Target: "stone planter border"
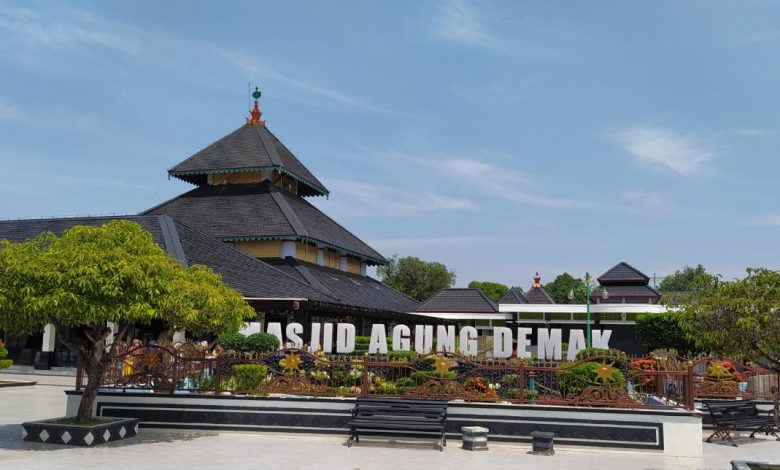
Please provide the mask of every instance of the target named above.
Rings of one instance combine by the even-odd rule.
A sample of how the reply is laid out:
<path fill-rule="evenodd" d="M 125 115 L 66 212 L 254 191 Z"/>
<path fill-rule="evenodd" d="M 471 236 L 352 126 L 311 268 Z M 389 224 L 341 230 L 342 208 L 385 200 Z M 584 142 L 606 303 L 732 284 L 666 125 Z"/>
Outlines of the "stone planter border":
<path fill-rule="evenodd" d="M 117 418 L 109 422 L 88 426 L 59 423 L 55 422 L 64 418 L 56 418 L 47 420 L 34 421 L 22 423 L 23 431 L 23 441 L 76 446 L 92 446 L 125 439 L 136 436 L 138 431 L 139 418 Z"/>

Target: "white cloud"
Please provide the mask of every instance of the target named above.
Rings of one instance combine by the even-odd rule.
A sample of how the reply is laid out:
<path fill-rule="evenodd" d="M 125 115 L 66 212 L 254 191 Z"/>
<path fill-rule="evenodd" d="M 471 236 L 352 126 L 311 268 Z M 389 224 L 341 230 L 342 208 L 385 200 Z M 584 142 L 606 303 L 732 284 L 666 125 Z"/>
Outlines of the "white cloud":
<path fill-rule="evenodd" d="M 478 47 L 495 52 L 509 52 L 509 48 L 505 42 L 495 37 L 487 32 L 475 9 L 471 8 L 465 0 L 452 0 L 439 5 L 439 16 L 436 21 L 436 34 L 445 40 Z"/>
<path fill-rule="evenodd" d="M 780 215 L 776 214 L 766 215 L 760 217 L 750 225 L 769 226 L 780 226 Z"/>
<path fill-rule="evenodd" d="M 376 239 L 370 240 L 369 244 L 383 250 L 389 251 L 416 248 L 451 246 L 474 245 L 481 245 L 487 243 L 517 241 L 517 238 L 490 236 L 433 236 L 431 237 L 395 238 Z"/>
<path fill-rule="evenodd" d="M 406 191 L 402 188 L 377 185 L 349 180 L 333 179 L 325 179 L 325 185 L 332 188 L 339 188 L 328 200 L 318 199 L 313 201 L 317 206 L 333 215 L 336 219 L 344 217 L 394 217 L 415 216 L 423 213 L 444 210 L 469 210 L 474 208 L 474 204 L 468 199 L 454 197 L 422 191 Z"/>
<path fill-rule="evenodd" d="M 697 137 L 680 133 L 671 129 L 647 127 L 637 127 L 628 129 L 616 131 L 609 135 L 612 139 L 623 146 L 626 151 L 638 162 L 651 165 L 664 167 L 684 176 L 694 176 L 700 172 L 704 164 L 713 158 L 713 153 L 706 149 Z"/>
<path fill-rule="evenodd" d="M 4 99 L 5 98 L 0 97 L 0 119 L 3 119 L 15 121 L 25 121 L 29 119 L 30 115 L 24 110 L 16 106 Z"/>
<path fill-rule="evenodd" d="M 757 128 L 745 128 L 741 129 L 737 129 L 736 132 L 741 135 L 747 137 L 766 137 L 774 135 L 778 133 L 776 130 Z"/>
<path fill-rule="evenodd" d="M 624 197 L 633 203 L 641 204 L 646 207 L 662 207 L 667 201 L 661 193 L 632 188 L 633 189 L 628 189 L 623 192 Z"/>

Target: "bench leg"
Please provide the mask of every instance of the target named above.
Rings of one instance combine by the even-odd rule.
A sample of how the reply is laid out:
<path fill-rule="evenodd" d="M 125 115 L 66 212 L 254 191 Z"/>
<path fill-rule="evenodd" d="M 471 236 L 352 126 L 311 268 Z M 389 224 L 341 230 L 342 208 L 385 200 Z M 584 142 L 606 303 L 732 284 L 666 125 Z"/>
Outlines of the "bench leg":
<path fill-rule="evenodd" d="M 764 432 L 767 436 L 771 435 L 775 437 L 777 439 L 776 440 L 780 441 L 780 438 L 776 433 L 774 429 L 774 425 L 766 425 L 758 428 L 751 433 L 750 438 L 754 438 L 756 433 L 760 432 Z"/>
<path fill-rule="evenodd" d="M 347 442 L 347 447 L 351 447 L 353 443 L 353 440 L 359 442 L 359 439 L 357 435 L 356 429 L 353 427 L 350 432 L 350 436 Z"/>
<path fill-rule="evenodd" d="M 715 430 L 706 440 L 709 443 L 711 443 L 714 437 L 718 437 L 724 440 L 728 440 L 733 447 L 738 447 L 736 443 L 733 440 L 730 433 L 731 429 L 730 427 L 716 427 Z"/>

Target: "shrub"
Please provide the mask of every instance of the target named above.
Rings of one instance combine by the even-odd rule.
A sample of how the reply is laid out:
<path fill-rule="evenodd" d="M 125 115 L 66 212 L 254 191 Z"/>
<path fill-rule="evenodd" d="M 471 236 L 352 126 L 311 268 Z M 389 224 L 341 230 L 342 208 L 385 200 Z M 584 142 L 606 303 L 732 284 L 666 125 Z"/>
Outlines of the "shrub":
<path fill-rule="evenodd" d="M 538 396 L 538 391 L 536 390 L 525 389 L 524 395 L 526 400 L 535 400 Z"/>
<path fill-rule="evenodd" d="M 250 352 L 259 353 L 269 352 L 277 350 L 280 345 L 279 339 L 275 335 L 268 333 L 257 333 L 249 335 L 244 339 L 243 350 Z"/>
<path fill-rule="evenodd" d="M 457 377 L 457 373 L 454 371 L 449 371 L 441 373 L 434 371 L 415 371 L 410 374 L 410 378 L 413 380 L 416 385 L 420 385 L 424 383 L 429 380 L 436 379 L 454 379 Z"/>
<path fill-rule="evenodd" d="M 415 359 L 418 355 L 416 351 L 388 351 L 388 357 L 391 362 L 409 362 Z"/>
<path fill-rule="evenodd" d="M 268 374 L 268 369 L 265 365 L 259 364 L 237 364 L 232 366 L 231 370 L 235 388 L 237 390 L 252 390 L 257 388 L 261 382 L 267 378 Z"/>
<path fill-rule="evenodd" d="M 620 360 L 627 361 L 628 359 L 626 353 L 617 349 L 587 348 L 578 352 L 575 358 L 577 361 L 593 357 L 600 356 L 607 356 L 619 358 Z"/>
<path fill-rule="evenodd" d="M 585 362 L 573 367 L 568 367 L 557 369 L 555 373 L 558 383 L 559 389 L 564 396 L 571 394 L 576 395 L 581 394 L 583 390 L 592 385 L 607 385 L 622 388 L 626 387 L 626 381 L 621 371 L 617 368 L 613 368 L 611 378 L 605 382 L 598 378 L 596 371 L 598 367 L 603 364 L 597 362 Z"/>
<path fill-rule="evenodd" d="M 517 387 L 518 383 L 518 378 L 520 377 L 516 374 L 506 374 L 501 378 L 501 382 L 502 386 L 507 387 Z"/>
<path fill-rule="evenodd" d="M 6 359 L 6 358 L 8 354 L 8 350 L 6 349 L 2 340 L 0 340 L 0 370 L 10 367 L 12 365 L 12 361 L 10 359 Z"/>
<path fill-rule="evenodd" d="M 237 352 L 244 351 L 246 336 L 238 332 L 220 335 L 217 342 L 220 346 L 226 350 L 231 350 Z"/>
<path fill-rule="evenodd" d="M 519 389 L 517 388 L 510 388 L 505 391 L 505 396 L 507 399 L 514 400 L 519 398 Z"/>
<path fill-rule="evenodd" d="M 680 325 L 680 314 L 673 312 L 659 314 L 641 314 L 636 317 L 635 336 L 638 342 L 651 350 L 658 349 L 674 349 L 679 353 L 684 355 L 691 354 L 698 352 L 693 341 L 691 341 Z"/>

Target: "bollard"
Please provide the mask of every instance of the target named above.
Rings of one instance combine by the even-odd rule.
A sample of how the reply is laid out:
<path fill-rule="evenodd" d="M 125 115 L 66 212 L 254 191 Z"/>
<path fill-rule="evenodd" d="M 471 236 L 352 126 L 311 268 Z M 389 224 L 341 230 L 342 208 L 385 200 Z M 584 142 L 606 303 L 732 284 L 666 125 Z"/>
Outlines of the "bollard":
<path fill-rule="evenodd" d="M 487 443 L 488 441 L 487 435 L 490 429 L 477 426 L 473 426 L 471 427 L 462 427 L 461 430 L 463 442 L 462 447 L 464 449 L 472 451 L 488 451 Z"/>
<path fill-rule="evenodd" d="M 528 454 L 541 455 L 545 455 L 549 456 L 554 454 L 553 441 L 554 437 L 554 433 L 550 432 L 533 431 L 531 434 L 532 438 L 532 449 Z"/>

